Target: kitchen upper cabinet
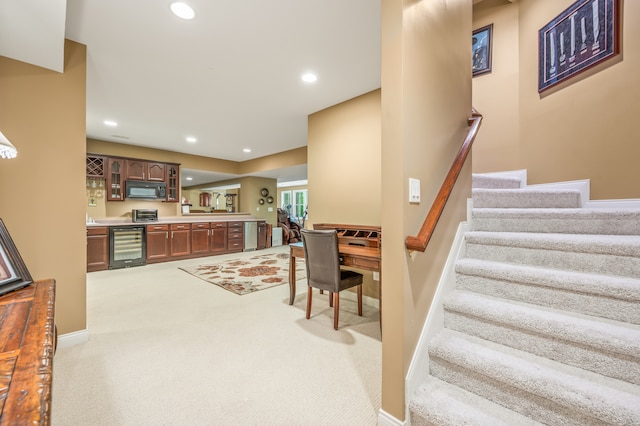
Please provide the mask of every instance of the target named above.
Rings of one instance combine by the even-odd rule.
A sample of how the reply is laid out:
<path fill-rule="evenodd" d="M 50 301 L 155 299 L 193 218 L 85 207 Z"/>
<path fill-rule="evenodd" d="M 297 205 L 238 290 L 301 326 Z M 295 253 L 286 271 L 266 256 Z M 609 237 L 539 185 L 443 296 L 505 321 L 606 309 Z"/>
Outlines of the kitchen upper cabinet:
<path fill-rule="evenodd" d="M 178 202 L 179 198 L 179 186 L 180 182 L 179 175 L 179 164 L 166 164 L 166 197 L 167 195 L 166 202 Z"/>
<path fill-rule="evenodd" d="M 126 179 L 131 180 L 154 181 L 165 182 L 165 163 L 157 162 L 152 162 L 134 159 L 126 159 Z"/>
<path fill-rule="evenodd" d="M 105 178 L 107 166 L 107 160 L 104 156 L 100 156 L 89 154 L 86 157 L 86 178 Z"/>
<path fill-rule="evenodd" d="M 107 198 L 108 201 L 124 201 L 124 176 L 125 160 L 120 158 L 108 158 L 107 161 L 106 180 Z"/>

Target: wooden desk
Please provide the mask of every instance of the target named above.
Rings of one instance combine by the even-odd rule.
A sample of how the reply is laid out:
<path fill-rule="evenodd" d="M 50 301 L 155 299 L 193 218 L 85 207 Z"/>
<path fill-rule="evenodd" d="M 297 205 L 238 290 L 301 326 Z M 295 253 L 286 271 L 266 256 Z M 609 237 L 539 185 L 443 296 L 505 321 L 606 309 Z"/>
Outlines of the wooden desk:
<path fill-rule="evenodd" d="M 341 265 L 376 272 L 380 272 L 381 268 L 381 249 L 378 247 L 368 247 L 345 244 L 339 244 L 338 248 L 341 259 Z M 304 258 L 304 250 L 302 242 L 297 242 L 289 245 L 290 249 L 289 283 L 290 291 L 290 295 L 289 304 L 292 305 L 294 301 L 296 290 L 295 258 Z M 381 280 L 379 280 L 380 291 L 381 289 Z M 380 293 L 380 301 L 381 303 L 381 290 Z"/>
<path fill-rule="evenodd" d="M 55 349 L 54 301 L 55 297 L 55 281 L 51 279 L 35 282 L 21 289 L 0 296 L 0 425 L 49 425 L 50 419 L 53 356 Z"/>

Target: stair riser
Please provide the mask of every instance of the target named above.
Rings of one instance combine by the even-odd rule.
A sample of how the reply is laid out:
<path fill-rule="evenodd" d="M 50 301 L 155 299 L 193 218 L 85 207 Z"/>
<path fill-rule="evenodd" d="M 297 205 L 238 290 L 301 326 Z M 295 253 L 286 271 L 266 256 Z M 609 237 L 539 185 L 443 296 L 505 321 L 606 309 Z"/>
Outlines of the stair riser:
<path fill-rule="evenodd" d="M 503 281 L 482 277 L 467 275 L 457 274 L 457 289 L 465 290 L 490 296 L 528 303 L 534 303 L 538 305 L 601 317 L 623 322 L 640 325 L 640 303 L 627 301 L 604 296 L 592 295 L 555 288 L 510 281 Z"/>
<path fill-rule="evenodd" d="M 640 222 L 622 222 L 614 220 L 569 220 L 565 218 L 550 219 L 550 218 L 531 219 L 495 217 L 480 217 L 474 216 L 471 225 L 473 231 L 506 232 L 525 232 L 548 233 L 573 234 L 625 235 L 640 235 Z"/>
<path fill-rule="evenodd" d="M 445 309 L 445 327 L 530 353 L 617 379 L 628 381 L 635 384 L 640 384 L 640 363 L 638 359 L 619 354 L 613 354 L 564 340 L 560 336 L 535 334 L 531 331 L 516 329 L 509 325 L 500 324 L 486 319 L 468 316 Z"/>
<path fill-rule="evenodd" d="M 606 425 L 607 423 L 586 415 L 580 410 L 573 410 L 561 405 L 556 402 L 531 393 L 457 365 L 452 364 L 441 358 L 436 356 L 430 350 L 430 372 L 432 376 L 460 387 L 526 416 L 539 422 L 552 425 L 582 426 L 587 425 Z"/>
<path fill-rule="evenodd" d="M 581 253 L 553 250 L 543 250 L 534 248 L 522 247 L 502 246 L 487 244 L 472 243 L 466 242 L 466 257 L 479 259 L 550 268 L 592 273 L 625 276 L 636 278 L 640 278 L 640 258 L 624 256 L 620 256 L 597 253 Z"/>

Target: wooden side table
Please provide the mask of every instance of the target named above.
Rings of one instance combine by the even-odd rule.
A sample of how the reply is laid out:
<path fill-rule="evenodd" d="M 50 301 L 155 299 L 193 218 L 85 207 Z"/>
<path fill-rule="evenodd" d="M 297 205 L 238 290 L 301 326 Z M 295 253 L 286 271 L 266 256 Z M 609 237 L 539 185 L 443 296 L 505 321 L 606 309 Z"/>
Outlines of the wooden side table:
<path fill-rule="evenodd" d="M 56 342 L 56 334 L 54 318 L 55 304 L 55 280 L 49 279 L 35 282 L 21 289 L 0 296 L 0 425 L 50 425 L 50 420 L 53 358 Z"/>

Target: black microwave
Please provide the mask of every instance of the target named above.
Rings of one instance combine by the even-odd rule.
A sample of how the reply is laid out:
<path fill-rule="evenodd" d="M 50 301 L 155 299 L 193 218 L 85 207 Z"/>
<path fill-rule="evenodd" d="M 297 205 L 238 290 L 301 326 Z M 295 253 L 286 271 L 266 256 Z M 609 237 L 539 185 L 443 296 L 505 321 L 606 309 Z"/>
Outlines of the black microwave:
<path fill-rule="evenodd" d="M 163 182 L 155 182 L 139 181 L 127 180 L 125 183 L 125 198 L 132 199 L 162 200 L 166 200 L 166 184 Z"/>

